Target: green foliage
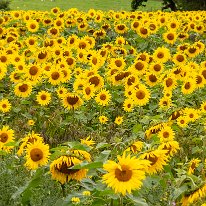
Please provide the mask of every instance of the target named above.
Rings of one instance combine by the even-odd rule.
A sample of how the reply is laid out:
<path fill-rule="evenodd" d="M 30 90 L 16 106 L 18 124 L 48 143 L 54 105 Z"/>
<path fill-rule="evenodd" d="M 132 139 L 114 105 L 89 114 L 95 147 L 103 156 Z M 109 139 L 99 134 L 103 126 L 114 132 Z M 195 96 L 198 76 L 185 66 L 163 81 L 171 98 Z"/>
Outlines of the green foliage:
<path fill-rule="evenodd" d="M 9 0 L 0 0 L 0 10 L 4 10 L 5 11 L 10 10 L 10 6 L 9 8 L 11 1 Z"/>
<path fill-rule="evenodd" d="M 176 4 L 179 10 L 190 10 L 188 11 L 197 10 L 205 10 L 206 8 L 206 0 L 194 0 L 196 1 L 192 0 L 174 0 L 174 1 Z"/>

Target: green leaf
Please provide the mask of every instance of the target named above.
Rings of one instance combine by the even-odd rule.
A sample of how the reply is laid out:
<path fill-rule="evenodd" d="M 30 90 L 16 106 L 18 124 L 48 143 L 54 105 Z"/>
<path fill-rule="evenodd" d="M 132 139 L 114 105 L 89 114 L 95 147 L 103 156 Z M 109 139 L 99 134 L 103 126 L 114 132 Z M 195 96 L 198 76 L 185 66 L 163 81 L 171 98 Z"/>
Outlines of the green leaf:
<path fill-rule="evenodd" d="M 175 200 L 185 192 L 188 190 L 188 186 L 186 185 L 182 185 L 181 187 L 174 190 L 173 199 L 174 200 Z"/>
<path fill-rule="evenodd" d="M 67 145 L 72 149 L 81 150 L 89 152 L 91 149 L 92 148 L 86 145 L 82 145 L 81 143 L 77 142 L 65 142 L 67 143 L 63 143 Z"/>
<path fill-rule="evenodd" d="M 111 152 L 111 150 L 105 150 L 101 152 L 100 155 L 96 158 L 95 159 L 96 162 L 103 162 L 107 161 L 108 158 Z"/>
<path fill-rule="evenodd" d="M 89 169 L 102 168 L 103 167 L 103 163 L 101 162 L 94 162 L 90 163 L 86 162 L 81 162 L 83 163 L 74 166 L 68 169 Z"/>
<path fill-rule="evenodd" d="M 142 125 L 141 124 L 137 124 L 133 126 L 133 133 L 137 133 L 142 130 Z"/>
<path fill-rule="evenodd" d="M 106 147 L 110 147 L 111 145 L 105 142 L 101 142 L 103 143 L 100 143 L 96 145 L 96 149 L 101 149 Z"/>
<path fill-rule="evenodd" d="M 148 205 L 144 199 L 142 198 L 136 197 L 130 194 L 128 194 L 127 197 L 132 200 L 135 204 L 135 205 L 142 206 L 148 206 Z"/>

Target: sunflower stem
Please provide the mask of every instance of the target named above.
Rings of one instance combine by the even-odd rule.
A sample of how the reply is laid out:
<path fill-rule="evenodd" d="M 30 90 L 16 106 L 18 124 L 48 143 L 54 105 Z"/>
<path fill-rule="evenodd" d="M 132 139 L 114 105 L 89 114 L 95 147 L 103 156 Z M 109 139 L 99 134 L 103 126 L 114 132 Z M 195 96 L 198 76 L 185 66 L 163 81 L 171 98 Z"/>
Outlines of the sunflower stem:
<path fill-rule="evenodd" d="M 121 195 L 119 201 L 119 206 L 123 206 L 123 197 Z"/>
<path fill-rule="evenodd" d="M 111 201 L 110 206 L 113 206 L 114 204 L 114 200 L 112 198 Z"/>
<path fill-rule="evenodd" d="M 63 197 L 66 197 L 65 184 L 61 184 L 62 192 Z"/>

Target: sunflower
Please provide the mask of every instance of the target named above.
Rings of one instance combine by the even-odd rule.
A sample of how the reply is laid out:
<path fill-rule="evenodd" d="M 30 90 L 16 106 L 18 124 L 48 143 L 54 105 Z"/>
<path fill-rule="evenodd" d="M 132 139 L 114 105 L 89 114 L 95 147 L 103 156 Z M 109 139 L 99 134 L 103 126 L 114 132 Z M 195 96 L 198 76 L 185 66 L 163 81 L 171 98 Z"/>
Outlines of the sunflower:
<path fill-rule="evenodd" d="M 143 146 L 143 142 L 141 141 L 137 141 L 133 143 L 124 151 L 127 152 L 138 153 L 142 150 Z"/>
<path fill-rule="evenodd" d="M 11 151 L 9 150 L 13 148 L 13 146 L 6 146 L 7 143 L 14 141 L 14 130 L 10 129 L 9 126 L 3 126 L 2 130 L 1 128 L 0 131 L 0 150 Z"/>
<path fill-rule="evenodd" d="M 76 94 L 69 93 L 65 94 L 62 98 L 63 104 L 63 106 L 66 108 L 70 110 L 74 109 L 72 110 L 74 110 L 81 106 L 83 103 L 82 99 Z"/>
<path fill-rule="evenodd" d="M 62 71 L 58 69 L 53 67 L 54 68 L 50 68 L 52 69 L 47 73 L 49 80 L 48 80 L 52 85 L 56 85 L 60 84 L 60 83 L 62 80 L 64 75 Z"/>
<path fill-rule="evenodd" d="M 149 160 L 150 162 L 150 166 L 147 170 L 148 175 L 149 174 L 153 174 L 163 170 L 163 166 L 167 164 L 168 158 L 167 154 L 167 150 L 162 150 L 156 149 L 158 150 L 153 150 L 145 153 L 140 156 L 141 159 Z"/>
<path fill-rule="evenodd" d="M 80 203 L 81 202 L 79 197 L 72 197 L 71 200 L 72 204 L 76 204 L 76 205 Z"/>
<path fill-rule="evenodd" d="M 136 28 L 137 33 L 143 38 L 147 38 L 151 33 L 149 29 L 145 26 L 144 25 L 140 25 L 138 28 L 137 30 Z"/>
<path fill-rule="evenodd" d="M 158 75 L 153 72 L 147 72 L 145 75 L 145 81 L 148 86 L 152 87 L 158 84 L 160 80 L 159 79 Z"/>
<path fill-rule="evenodd" d="M 38 31 L 39 27 L 39 23 L 37 21 L 33 20 L 29 20 L 26 24 L 28 31 L 34 33 Z"/>
<path fill-rule="evenodd" d="M 199 54 L 199 50 L 197 46 L 192 46 L 188 47 L 185 51 L 185 53 L 186 53 L 188 57 L 193 58 L 197 56 Z"/>
<path fill-rule="evenodd" d="M 38 168 L 40 166 L 46 165 L 48 163 L 48 159 L 50 155 L 49 149 L 49 145 L 45 144 L 41 141 L 36 141 L 32 143 L 28 143 L 28 144 L 25 150 L 26 152 L 26 157 L 25 155 L 26 161 L 25 166 L 29 169 L 34 170 Z"/>
<path fill-rule="evenodd" d="M 189 122 L 187 118 L 185 116 L 181 116 L 177 118 L 177 125 L 183 128 L 188 126 L 188 122 Z"/>
<path fill-rule="evenodd" d="M 84 99 L 88 101 L 89 100 L 94 97 L 95 93 L 93 92 L 95 92 L 94 85 L 87 84 L 83 86 L 82 94 L 83 94 Z"/>
<path fill-rule="evenodd" d="M 142 182 L 145 178 L 145 169 L 149 166 L 148 161 L 138 159 L 134 157 L 130 157 L 130 155 L 126 156 L 125 152 L 122 157 L 117 155 L 118 163 L 114 162 L 115 161 L 108 160 L 103 166 L 104 170 L 108 171 L 106 172 L 108 173 L 104 174 L 102 178 L 104 183 L 105 183 L 115 191 L 115 193 L 120 193 L 125 196 L 127 192 L 128 193 L 131 193 L 132 190 L 135 190 L 140 189 L 141 185 L 142 187 Z"/>
<path fill-rule="evenodd" d="M 136 59 L 132 66 L 130 67 L 132 71 L 131 72 L 134 71 L 132 72 L 136 72 L 137 74 L 141 74 L 140 75 L 145 73 L 147 69 L 148 65 L 147 62 L 140 60 Z M 130 71 L 130 69 L 128 70 Z"/>
<path fill-rule="evenodd" d="M 171 74 L 169 74 L 168 77 L 166 77 L 163 81 L 164 91 L 170 91 L 174 89 L 177 85 L 177 82 L 175 76 Z"/>
<path fill-rule="evenodd" d="M 7 72 L 7 68 L 6 65 L 2 64 L 0 64 L 0 80 L 2 80 L 5 76 Z"/>
<path fill-rule="evenodd" d="M 94 85 L 95 91 L 101 89 L 104 85 L 104 81 L 103 77 L 102 77 L 98 74 L 94 75 L 93 75 L 88 78 L 88 83 Z"/>
<path fill-rule="evenodd" d="M 27 122 L 28 126 L 33 126 L 35 123 L 35 121 L 31 119 L 30 118 Z"/>
<path fill-rule="evenodd" d="M 140 86 L 140 83 L 136 89 L 135 87 L 135 90 L 133 94 L 132 95 L 132 99 L 134 100 L 134 104 L 139 106 L 143 106 L 147 104 L 149 102 L 150 96 L 150 92 L 146 87 L 145 85 L 141 84 Z"/>
<path fill-rule="evenodd" d="M 174 32 L 169 31 L 163 34 L 163 38 L 166 43 L 171 44 L 173 45 L 175 42 L 177 38 L 177 34 Z"/>
<path fill-rule="evenodd" d="M 185 108 L 183 112 L 184 112 L 184 116 L 187 118 L 188 122 L 194 122 L 200 117 L 199 112 L 199 111 L 193 108 Z"/>
<path fill-rule="evenodd" d="M 173 54 L 173 62 L 177 65 L 184 65 L 186 63 L 187 57 L 183 54 L 178 52 L 178 54 L 177 52 L 174 56 Z"/>
<path fill-rule="evenodd" d="M 111 95 L 109 91 L 105 89 L 103 89 L 96 95 L 95 100 L 99 105 L 106 106 L 108 105 L 111 99 Z"/>
<path fill-rule="evenodd" d="M 149 67 L 149 72 L 152 72 L 153 74 L 153 72 L 157 74 L 161 74 L 164 70 L 164 64 L 162 63 L 154 62 L 150 64 Z"/>
<path fill-rule="evenodd" d="M 158 149 L 161 150 L 165 150 L 167 151 L 166 155 L 173 156 L 178 152 L 179 149 L 180 151 L 179 143 L 176 141 L 167 141 L 169 142 L 164 142 L 159 145 Z"/>
<path fill-rule="evenodd" d="M 123 34 L 127 32 L 128 28 L 125 24 L 117 24 L 117 26 L 116 24 L 114 28 L 115 30 L 118 34 Z"/>
<path fill-rule="evenodd" d="M 11 108 L 11 104 L 8 99 L 3 99 L 1 100 L 0 101 L 0 111 L 2 111 L 4 113 L 9 112 Z"/>
<path fill-rule="evenodd" d="M 122 124 L 123 120 L 123 116 L 119 116 L 117 117 L 116 117 L 114 122 L 118 125 Z"/>
<path fill-rule="evenodd" d="M 41 68 L 34 64 L 35 65 L 29 65 L 27 69 L 25 69 L 25 73 L 26 75 L 24 76 L 30 79 L 35 80 L 39 79 L 42 72 L 41 73 Z"/>
<path fill-rule="evenodd" d="M 170 58 L 170 50 L 164 47 L 159 47 L 154 51 L 153 55 L 153 59 L 158 62 L 164 63 L 168 61 Z"/>
<path fill-rule="evenodd" d="M 52 176 L 52 179 L 54 179 L 58 181 L 62 184 L 64 184 L 72 179 L 74 180 L 78 180 L 79 181 L 85 177 L 86 177 L 87 171 L 87 169 L 74 169 L 70 168 L 72 167 L 79 164 L 83 161 L 85 160 L 90 161 L 85 155 L 88 156 L 89 154 L 89 153 L 82 151 L 85 153 L 83 153 L 79 150 L 78 150 L 81 154 L 81 156 L 73 151 L 70 151 L 66 152 L 71 154 L 65 155 L 64 155 L 53 161 L 50 165 L 50 172 Z"/>
<path fill-rule="evenodd" d="M 49 92 L 45 91 L 40 91 L 36 96 L 36 101 L 42 106 L 48 105 L 50 103 L 51 99 L 51 94 Z"/>
<path fill-rule="evenodd" d="M 69 91 L 65 88 L 66 87 L 60 86 L 56 89 L 56 92 L 59 98 L 60 97 L 61 98 L 65 95 L 67 95 L 65 94 Z"/>
<path fill-rule="evenodd" d="M 39 141 L 43 142 L 43 137 L 42 137 L 38 134 L 33 131 L 29 133 L 27 134 L 29 135 L 27 135 L 21 140 L 21 144 L 18 151 L 17 150 L 17 155 L 20 156 L 22 155 L 26 148 L 29 142 L 30 143 L 35 143 L 33 142 L 38 141 L 39 143 Z"/>
<path fill-rule="evenodd" d="M 189 163 L 188 174 L 193 174 L 195 170 L 199 165 L 199 164 L 201 161 L 201 160 L 197 158 L 193 158 Z"/>
<path fill-rule="evenodd" d="M 198 188 L 197 188 L 184 196 L 181 201 L 182 202 L 182 206 L 194 205 L 195 202 L 204 198 L 205 198 L 206 194 L 206 184 L 203 185 Z"/>
<path fill-rule="evenodd" d="M 191 94 L 196 88 L 196 83 L 195 79 L 191 78 L 187 78 L 183 83 L 181 90 L 183 94 Z"/>
<path fill-rule="evenodd" d="M 160 139 L 160 142 L 164 142 L 173 141 L 175 134 L 171 127 L 169 126 L 165 126 L 161 129 L 162 130 L 158 132 L 158 135 Z"/>
<path fill-rule="evenodd" d="M 31 94 L 32 90 L 32 85 L 30 83 L 26 82 L 21 82 L 23 83 L 17 83 L 19 84 L 15 85 L 14 90 L 15 95 L 19 97 L 24 97 L 24 98 L 29 96 Z"/>
<path fill-rule="evenodd" d="M 164 96 L 159 100 L 159 107 L 163 109 L 168 109 L 172 106 L 172 102 L 171 98 Z"/>
<path fill-rule="evenodd" d="M 106 116 L 102 115 L 100 116 L 99 117 L 99 121 L 101 124 L 105 124 L 108 120 L 108 118 Z"/>
<path fill-rule="evenodd" d="M 123 107 L 124 111 L 128 112 L 132 112 L 132 111 L 134 107 L 134 100 L 129 98 L 128 98 L 126 99 L 125 99 L 123 103 Z"/>

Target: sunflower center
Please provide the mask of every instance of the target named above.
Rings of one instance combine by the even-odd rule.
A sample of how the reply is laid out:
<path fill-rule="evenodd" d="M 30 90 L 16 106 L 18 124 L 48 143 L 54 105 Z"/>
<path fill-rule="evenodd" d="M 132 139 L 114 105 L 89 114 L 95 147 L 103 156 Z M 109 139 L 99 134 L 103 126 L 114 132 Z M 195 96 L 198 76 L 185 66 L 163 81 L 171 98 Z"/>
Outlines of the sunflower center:
<path fill-rule="evenodd" d="M 8 105 L 4 104 L 3 103 L 2 108 L 7 108 L 7 106 Z"/>
<path fill-rule="evenodd" d="M 177 55 L 176 59 L 177 59 L 178 62 L 183 62 L 184 61 L 184 57 L 181 55 Z"/>
<path fill-rule="evenodd" d="M 41 100 L 46 100 L 46 95 L 44 94 L 42 95 L 41 96 Z"/>
<path fill-rule="evenodd" d="M 170 78 L 169 77 L 166 81 L 166 86 L 168 87 L 172 86 L 173 82 L 174 81 Z"/>
<path fill-rule="evenodd" d="M 128 77 L 127 85 L 132 85 L 135 81 L 135 77 L 130 77 L 129 79 Z"/>
<path fill-rule="evenodd" d="M 67 58 L 66 62 L 67 62 L 68 65 L 72 65 L 74 62 L 75 61 L 71 58 Z"/>
<path fill-rule="evenodd" d="M 151 162 L 150 164 L 151 166 L 155 164 L 157 162 L 158 158 L 155 154 L 154 156 L 149 156 L 149 158 L 145 158 Z"/>
<path fill-rule="evenodd" d="M 130 180 L 132 176 L 132 170 L 129 169 L 128 166 L 122 165 L 121 168 L 121 170 L 118 168 L 115 169 L 115 179 L 116 177 L 119 181 L 123 182 L 126 182 Z"/>
<path fill-rule="evenodd" d="M 145 67 L 144 66 L 141 62 L 139 62 L 135 64 L 135 68 L 140 71 L 141 70 Z"/>
<path fill-rule="evenodd" d="M 36 162 L 42 159 L 43 158 L 43 154 L 42 150 L 38 148 L 35 148 L 30 151 L 30 156 L 33 161 Z"/>
<path fill-rule="evenodd" d="M 115 60 L 115 64 L 117 67 L 121 67 L 122 65 L 122 64 L 121 60 Z"/>
<path fill-rule="evenodd" d="M 160 59 L 164 57 L 164 53 L 163 52 L 159 52 L 157 55 L 158 58 Z"/>
<path fill-rule="evenodd" d="M 161 66 L 159 64 L 155 64 L 157 65 L 154 65 L 154 70 L 158 72 L 159 71 L 161 70 Z"/>
<path fill-rule="evenodd" d="M 191 48 L 187 51 L 190 51 L 188 52 L 192 54 L 196 52 L 196 48 Z"/>
<path fill-rule="evenodd" d="M 0 142 L 1 142 L 5 143 L 8 139 L 8 134 L 6 133 L 1 133 L 0 136 Z"/>
<path fill-rule="evenodd" d="M 167 39 L 170 40 L 174 40 L 174 34 L 170 33 L 167 35 Z"/>
<path fill-rule="evenodd" d="M 118 27 L 117 28 L 122 31 L 123 29 L 124 31 L 125 27 L 124 25 L 118 25 Z"/>
<path fill-rule="evenodd" d="M 146 35 L 148 32 L 146 28 L 141 28 L 140 31 L 141 34 Z"/>
<path fill-rule="evenodd" d="M 183 124 L 186 122 L 182 119 L 181 121 L 180 119 L 180 123 Z"/>
<path fill-rule="evenodd" d="M 106 100 L 106 95 L 105 94 L 101 94 L 100 97 L 100 98 L 102 101 Z"/>
<path fill-rule="evenodd" d="M 51 34 L 56 35 L 58 33 L 57 29 L 53 28 L 50 30 L 50 32 Z"/>
<path fill-rule="evenodd" d="M 91 90 L 88 86 L 85 90 L 85 92 L 88 96 L 91 92 Z"/>
<path fill-rule="evenodd" d="M 74 96 L 75 97 L 69 96 L 67 97 L 67 101 L 70 105 L 74 105 L 78 102 L 79 98 L 80 97 Z"/>
<path fill-rule="evenodd" d="M 149 76 L 149 80 L 152 82 L 156 82 L 157 80 L 156 76 L 152 74 Z"/>
<path fill-rule="evenodd" d="M 201 76 L 197 76 L 197 82 L 196 80 L 197 84 L 200 84 L 202 81 L 202 77 Z"/>
<path fill-rule="evenodd" d="M 29 70 L 30 75 L 35 76 L 37 74 L 38 70 L 39 69 L 35 66 L 32 66 Z"/>
<path fill-rule="evenodd" d="M 164 133 L 163 131 L 163 136 L 164 138 L 168 138 L 169 136 L 169 132 L 165 131 Z"/>
<path fill-rule="evenodd" d="M 188 88 L 189 90 L 191 86 L 190 82 L 187 82 L 184 86 L 184 88 L 188 90 Z"/>
<path fill-rule="evenodd" d="M 51 75 L 51 76 L 53 80 L 57 80 L 60 76 L 59 72 L 53 72 Z"/>
<path fill-rule="evenodd" d="M 19 90 L 22 92 L 26 92 L 28 89 L 28 85 L 26 84 L 21 84 L 23 85 L 19 86 Z"/>
<path fill-rule="evenodd" d="M 136 92 L 136 97 L 139 99 L 144 99 L 145 97 L 145 92 L 141 90 L 140 90 Z"/>
<path fill-rule="evenodd" d="M 194 117 L 194 114 L 190 113 L 192 114 L 189 114 L 189 117 L 192 118 Z"/>
<path fill-rule="evenodd" d="M 81 49 L 85 49 L 86 47 L 86 43 L 84 42 L 80 42 L 79 45 L 80 50 Z"/>
<path fill-rule="evenodd" d="M 131 104 L 129 104 L 128 103 L 127 108 L 131 108 Z"/>
<path fill-rule="evenodd" d="M 36 25 L 35 24 L 31 24 L 30 27 L 31 29 L 35 29 L 36 27 Z"/>
<path fill-rule="evenodd" d="M 90 83 L 95 85 L 96 87 L 100 82 L 100 81 L 98 77 L 96 76 L 92 77 L 89 79 L 89 81 Z"/>

